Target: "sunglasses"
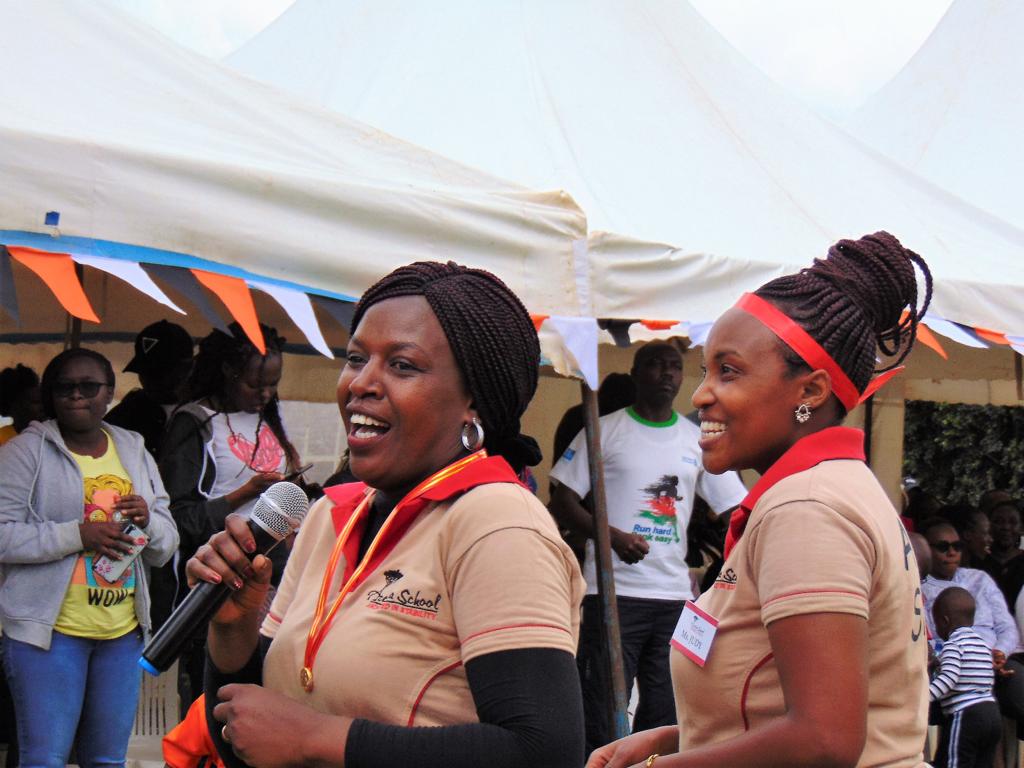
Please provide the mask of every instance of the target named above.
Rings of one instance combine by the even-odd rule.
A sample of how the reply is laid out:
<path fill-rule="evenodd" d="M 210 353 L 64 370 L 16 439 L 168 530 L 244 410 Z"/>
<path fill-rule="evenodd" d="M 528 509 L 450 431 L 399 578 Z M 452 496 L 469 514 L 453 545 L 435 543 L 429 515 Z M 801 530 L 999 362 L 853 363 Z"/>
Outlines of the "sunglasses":
<path fill-rule="evenodd" d="M 938 541 L 931 545 L 933 548 L 942 553 L 947 553 L 951 550 L 955 552 L 962 552 L 962 541 Z"/>
<path fill-rule="evenodd" d="M 103 386 L 109 386 L 106 382 L 87 381 L 76 382 L 55 382 L 52 389 L 54 396 L 63 399 L 70 398 L 76 390 L 80 393 L 83 398 L 89 399 L 95 397 Z"/>

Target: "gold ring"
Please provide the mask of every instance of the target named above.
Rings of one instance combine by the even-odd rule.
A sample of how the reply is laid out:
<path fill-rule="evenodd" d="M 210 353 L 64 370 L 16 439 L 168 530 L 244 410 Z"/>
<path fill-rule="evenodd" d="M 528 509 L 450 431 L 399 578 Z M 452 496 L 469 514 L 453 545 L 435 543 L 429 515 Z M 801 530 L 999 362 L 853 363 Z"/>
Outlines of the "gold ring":
<path fill-rule="evenodd" d="M 222 740 L 226 743 L 231 744 L 230 739 L 227 732 L 227 724 L 222 726 L 221 733 Z"/>

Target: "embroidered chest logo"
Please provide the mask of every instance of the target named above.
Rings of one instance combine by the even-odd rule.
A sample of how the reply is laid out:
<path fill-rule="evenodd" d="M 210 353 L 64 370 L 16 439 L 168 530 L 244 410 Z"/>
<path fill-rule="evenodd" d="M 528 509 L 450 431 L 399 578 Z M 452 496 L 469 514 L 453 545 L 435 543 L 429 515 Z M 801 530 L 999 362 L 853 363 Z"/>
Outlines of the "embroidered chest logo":
<path fill-rule="evenodd" d="M 438 593 L 430 593 L 424 594 L 422 590 L 396 584 L 405 577 L 401 570 L 393 569 L 384 572 L 384 584 L 381 588 L 371 590 L 366 594 L 367 606 L 371 609 L 400 613 L 422 619 L 435 620 L 443 597 Z"/>
<path fill-rule="evenodd" d="M 713 585 L 712 589 L 736 590 L 737 578 L 735 571 L 731 568 L 727 568 L 722 570 L 716 579 Z"/>

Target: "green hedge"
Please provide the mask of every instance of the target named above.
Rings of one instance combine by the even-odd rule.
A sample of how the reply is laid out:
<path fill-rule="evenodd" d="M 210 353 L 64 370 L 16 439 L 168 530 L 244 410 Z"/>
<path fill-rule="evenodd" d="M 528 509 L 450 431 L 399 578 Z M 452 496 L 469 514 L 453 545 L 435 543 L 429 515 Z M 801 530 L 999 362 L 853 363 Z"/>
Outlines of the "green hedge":
<path fill-rule="evenodd" d="M 914 478 L 923 489 L 933 494 L 944 503 L 966 503 L 975 505 L 983 492 L 994 488 L 1004 489 L 1019 498 L 1024 488 L 1024 408 L 1016 407 L 945 404 L 921 401 L 908 401 L 906 406 L 904 450 L 904 475 Z"/>

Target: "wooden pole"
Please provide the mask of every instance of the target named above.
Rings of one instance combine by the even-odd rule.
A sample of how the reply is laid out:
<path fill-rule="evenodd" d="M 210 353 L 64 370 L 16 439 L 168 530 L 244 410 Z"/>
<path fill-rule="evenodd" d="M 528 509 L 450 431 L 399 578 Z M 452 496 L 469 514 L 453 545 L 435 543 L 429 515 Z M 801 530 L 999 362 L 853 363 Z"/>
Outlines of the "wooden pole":
<path fill-rule="evenodd" d="M 612 719 L 615 739 L 629 735 L 626 689 L 623 665 L 619 619 L 615 589 L 604 479 L 597 395 L 584 381 L 581 387 L 594 519 L 596 573 L 607 646 L 609 667 L 608 671 L 613 693 L 612 706 Z"/>

